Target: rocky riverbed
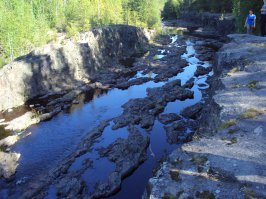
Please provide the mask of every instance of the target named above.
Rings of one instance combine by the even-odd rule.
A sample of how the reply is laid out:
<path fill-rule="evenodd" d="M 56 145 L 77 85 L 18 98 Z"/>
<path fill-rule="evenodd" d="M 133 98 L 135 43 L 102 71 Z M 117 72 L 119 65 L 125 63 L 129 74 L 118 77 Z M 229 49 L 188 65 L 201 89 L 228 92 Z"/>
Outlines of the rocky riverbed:
<path fill-rule="evenodd" d="M 47 122 L 42 122 L 35 128 L 29 127 L 24 133 L 1 140 L 2 151 L 0 157 L 6 161 L 1 164 L 1 174 L 10 181 L 1 181 L 1 197 L 6 198 L 129 198 L 200 198 L 266 198 L 265 163 L 265 81 L 265 38 L 246 35 L 229 35 L 228 39 L 219 35 L 211 30 L 184 23 L 182 30 L 188 28 L 189 35 L 162 35 L 149 45 L 148 51 L 145 55 L 119 59 L 119 65 L 102 70 L 91 76 L 91 83 L 79 90 L 75 90 L 70 93 L 59 93 L 57 97 L 49 96 L 43 102 L 52 106 L 58 104 L 63 109 L 49 111 L 43 120 L 55 117 Z M 0 121 L 12 129 L 13 124 L 21 123 L 21 118 L 15 122 Z M 169 26 L 174 25 L 168 21 Z M 43 143 L 39 141 L 46 138 Z M 6 134 L 6 130 L 1 130 Z"/>
<path fill-rule="evenodd" d="M 120 190 L 123 180 L 146 162 L 151 165 L 145 170 L 147 174 L 143 180 L 139 179 L 144 185 L 140 191 L 131 197 L 140 197 L 157 161 L 182 143 L 190 141 L 199 124 L 198 119 L 207 95 L 204 90 L 208 88 L 207 78 L 212 75 L 211 62 L 215 50 L 209 46 L 210 42 L 219 46 L 222 41 L 201 39 L 187 36 L 165 34 L 158 37 L 149 46 L 146 55 L 121 59 L 114 66 L 100 70 L 90 76 L 89 83 L 69 92 L 60 92 L 55 95 L 46 95 L 34 100 L 27 109 L 32 111 L 24 113 L 19 109 L 15 109 L 3 114 L 1 124 L 5 126 L 3 132 L 12 131 L 19 132 L 13 140 L 9 136 L 1 143 L 2 151 L 1 175 L 7 179 L 1 181 L 1 196 L 11 198 L 43 198 L 68 197 L 87 198 L 100 198 L 110 196 Z M 49 112 L 40 115 L 36 114 L 43 108 L 51 107 Z M 11 120 L 16 113 L 20 113 L 21 117 Z M 30 126 L 41 121 L 45 121 L 35 126 Z M 162 128 L 160 134 L 155 133 Z"/>
<path fill-rule="evenodd" d="M 211 97 L 209 103 L 203 109 L 200 127 L 194 136 L 193 141 L 183 145 L 168 156 L 167 160 L 162 163 L 160 168 L 156 173 L 154 177 L 149 180 L 149 184 L 143 198 L 218 198 L 222 199 L 227 198 L 266 198 L 266 147 L 265 137 L 266 123 L 265 113 L 266 109 L 265 98 L 265 93 L 266 39 L 258 36 L 234 34 L 236 35 L 228 35 L 231 41 L 220 49 L 216 56 L 216 63 L 214 66 L 215 76 L 211 88 L 209 92 Z"/>

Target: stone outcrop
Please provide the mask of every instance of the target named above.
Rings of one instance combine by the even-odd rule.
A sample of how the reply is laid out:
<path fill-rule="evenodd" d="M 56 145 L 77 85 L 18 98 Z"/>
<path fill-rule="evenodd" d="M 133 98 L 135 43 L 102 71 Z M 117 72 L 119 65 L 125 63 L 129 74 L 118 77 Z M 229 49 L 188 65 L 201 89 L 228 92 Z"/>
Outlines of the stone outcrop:
<path fill-rule="evenodd" d="M 27 55 L 18 58 L 12 63 L 0 70 L 0 111 L 15 107 L 22 105 L 28 100 L 41 95 L 45 95 L 49 93 L 58 92 L 74 89 L 89 82 L 90 76 L 100 69 L 109 67 L 118 63 L 119 59 L 130 57 L 146 52 L 146 47 L 149 37 L 148 31 L 134 27 L 122 25 L 117 25 L 100 29 L 96 29 L 80 34 L 78 40 L 72 39 L 64 40 L 59 44 L 50 44 L 36 49 Z"/>

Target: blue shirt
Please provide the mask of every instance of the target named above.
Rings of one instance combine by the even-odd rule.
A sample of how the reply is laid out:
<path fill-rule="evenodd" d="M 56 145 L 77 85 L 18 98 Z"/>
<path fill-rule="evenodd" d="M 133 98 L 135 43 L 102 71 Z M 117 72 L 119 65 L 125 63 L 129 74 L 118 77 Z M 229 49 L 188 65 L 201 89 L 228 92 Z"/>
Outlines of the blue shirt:
<path fill-rule="evenodd" d="M 261 12 L 262 15 L 266 15 L 266 11 L 262 11 Z M 265 9 L 266 10 L 266 5 L 265 3 L 262 7 L 262 9 Z"/>
<path fill-rule="evenodd" d="M 255 14 L 249 15 L 251 14 L 247 15 L 247 19 L 249 19 L 247 21 L 248 25 L 254 25 L 255 23 L 256 15 Z"/>

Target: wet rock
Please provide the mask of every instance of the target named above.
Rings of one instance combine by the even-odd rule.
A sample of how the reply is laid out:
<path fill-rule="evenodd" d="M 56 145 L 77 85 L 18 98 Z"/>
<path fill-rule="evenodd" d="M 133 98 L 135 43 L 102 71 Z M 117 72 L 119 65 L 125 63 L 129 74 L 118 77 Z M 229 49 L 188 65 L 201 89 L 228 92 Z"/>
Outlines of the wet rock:
<path fill-rule="evenodd" d="M 128 129 L 130 133 L 128 139 L 122 139 L 120 138 L 106 148 L 99 149 L 99 154 L 103 157 L 107 157 L 108 159 L 116 164 L 116 171 L 111 174 L 109 178 L 108 182 L 100 184 L 96 189 L 95 194 L 94 192 L 93 197 L 97 196 L 99 198 L 110 196 L 114 192 L 119 189 L 122 179 L 132 173 L 147 157 L 146 151 L 149 144 L 149 137 L 143 137 L 140 133 L 134 126 L 130 126 Z"/>
<path fill-rule="evenodd" d="M 198 66 L 197 69 L 196 73 L 195 71 L 195 75 L 196 77 L 200 76 L 205 75 L 212 71 L 212 68 L 210 67 L 204 68 L 206 67 Z"/>
<path fill-rule="evenodd" d="M 1 152 L 0 150 L 0 178 L 3 177 L 7 179 L 8 179 L 13 175 L 15 174 L 17 166 L 18 166 L 18 161 L 20 157 L 20 154 L 16 153 L 9 153 Z"/>
<path fill-rule="evenodd" d="M 203 107 L 202 103 L 198 103 L 194 105 L 186 108 L 183 111 L 182 109 L 181 115 L 187 118 L 196 119 L 198 119 L 200 115 L 203 108 Z"/>
<path fill-rule="evenodd" d="M 196 56 L 199 60 L 204 61 L 211 61 L 213 57 L 213 54 L 209 53 L 205 53 L 207 54 L 203 54 Z"/>
<path fill-rule="evenodd" d="M 152 115 L 148 115 L 142 118 L 144 119 L 141 119 L 140 124 L 142 128 L 147 129 L 151 129 L 154 124 L 155 117 Z"/>
<path fill-rule="evenodd" d="M 200 42 L 201 43 L 196 42 L 196 45 L 200 45 L 205 47 L 213 49 L 215 51 L 219 50 L 223 45 L 225 43 L 216 40 L 208 39 L 207 40 Z"/>
<path fill-rule="evenodd" d="M 124 127 L 130 124 L 141 124 L 141 127 L 147 129 L 151 129 L 154 123 L 155 117 L 164 110 L 164 108 L 168 102 L 174 101 L 178 99 L 180 100 L 184 100 L 188 98 L 193 98 L 194 93 L 181 87 L 181 80 L 176 80 L 166 84 L 162 87 L 154 88 L 147 88 L 148 97 L 141 99 L 132 99 L 121 107 L 124 109 L 123 114 L 114 119 L 114 123 L 115 125 L 111 128 L 116 129 Z"/>
<path fill-rule="evenodd" d="M 183 143 L 191 141 L 192 137 L 194 133 L 195 132 L 191 132 L 187 131 L 187 124 L 186 124 L 182 121 L 183 122 L 178 122 L 173 124 L 170 126 L 166 126 L 164 127 L 166 132 L 167 137 L 167 141 L 170 145 L 171 144 Z"/>
<path fill-rule="evenodd" d="M 171 114 L 163 114 L 159 115 L 159 118 L 158 118 L 161 123 L 166 125 L 167 124 L 168 124 L 181 119 L 181 117 L 174 113 L 169 113 Z"/>
<path fill-rule="evenodd" d="M 50 119 L 56 115 L 61 112 L 62 108 L 61 110 L 61 107 L 58 107 L 53 110 L 51 112 L 42 114 L 39 116 L 40 120 L 41 121 L 45 121 Z"/>
<path fill-rule="evenodd" d="M 140 77 L 142 78 L 138 78 L 127 82 L 124 82 L 115 86 L 120 89 L 126 89 L 130 87 L 131 86 L 136 85 L 140 85 L 147 82 L 151 80 L 151 78 L 147 77 Z"/>
<path fill-rule="evenodd" d="M 71 177 L 66 177 L 62 179 L 61 179 L 57 185 L 57 196 L 61 198 L 80 198 L 82 194 L 82 192 L 85 186 L 85 183 L 81 181 L 82 180 L 77 178 Z"/>
<path fill-rule="evenodd" d="M 169 36 L 168 35 L 164 35 L 159 38 L 157 38 L 157 42 L 163 45 L 167 45 L 172 42 L 171 41 L 171 40 Z"/>
<path fill-rule="evenodd" d="M 76 89 L 78 90 L 75 90 L 71 91 L 63 96 L 64 97 L 58 98 L 52 101 L 47 104 L 49 106 L 53 106 L 57 104 L 60 104 L 71 103 L 76 96 L 82 93 L 82 90 Z"/>
<path fill-rule="evenodd" d="M 192 78 L 186 82 L 183 86 L 185 88 L 191 89 L 194 85 L 194 80 L 195 82 L 194 78 Z"/>
<path fill-rule="evenodd" d="M 193 98 L 194 94 L 194 92 L 193 91 L 187 90 L 181 87 L 181 81 L 179 80 L 175 80 L 175 81 L 168 83 L 161 87 L 155 88 L 149 88 L 147 89 L 148 97 L 149 97 L 157 101 L 172 102 L 178 99 L 179 100 L 184 100 L 189 98 L 189 99 Z"/>
<path fill-rule="evenodd" d="M 166 81 L 170 78 L 175 76 L 179 73 L 183 71 L 183 69 L 174 67 L 172 68 L 168 67 L 170 68 L 164 71 L 162 71 L 157 75 L 156 76 L 154 79 L 154 82 Z"/>
<path fill-rule="evenodd" d="M 98 184 L 95 191 L 93 195 L 94 198 L 101 198 L 109 196 L 113 193 L 117 193 L 115 192 L 119 191 L 122 181 L 121 182 L 121 177 L 119 172 L 113 172 L 109 177 L 107 183 L 102 183 Z"/>
<path fill-rule="evenodd" d="M 153 110 L 156 106 L 154 101 L 148 98 L 144 98 L 142 99 L 132 99 L 122 106 L 124 109 L 123 114 L 114 119 L 114 123 L 115 125 L 111 128 L 116 129 L 127 126 L 129 124 L 137 124 L 141 123 L 142 128 L 149 128 L 153 125 L 155 117 L 155 115 L 149 110 Z"/>

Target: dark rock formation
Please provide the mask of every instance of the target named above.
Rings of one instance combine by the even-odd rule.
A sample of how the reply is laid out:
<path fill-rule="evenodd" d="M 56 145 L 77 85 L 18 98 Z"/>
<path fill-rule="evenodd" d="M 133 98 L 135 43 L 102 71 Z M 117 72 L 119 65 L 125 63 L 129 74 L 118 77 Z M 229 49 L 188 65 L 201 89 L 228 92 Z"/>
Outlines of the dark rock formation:
<path fill-rule="evenodd" d="M 167 141 L 169 144 L 184 143 L 190 141 L 191 141 L 192 137 L 194 133 L 194 132 L 187 131 L 187 127 L 188 127 L 186 123 L 182 121 L 180 122 L 175 123 L 170 126 L 168 126 L 164 127 L 166 132 L 167 137 Z"/>
<path fill-rule="evenodd" d="M 183 18 L 189 21 L 193 21 L 194 23 L 205 27 L 209 27 L 215 30 L 221 35 L 226 35 L 231 33 L 235 31 L 235 20 L 232 14 L 217 13 L 201 12 L 191 12 L 191 10 L 183 12 L 182 13 L 182 18 Z"/>
<path fill-rule="evenodd" d="M 39 95 L 45 95 L 48 93 L 69 90 L 79 87 L 88 81 L 89 77 L 101 68 L 106 68 L 113 64 L 118 62 L 121 58 L 131 57 L 146 51 L 147 38 L 148 34 L 143 30 L 135 27 L 122 25 L 118 25 L 99 29 L 95 29 L 91 31 L 80 34 L 78 43 L 72 40 L 66 40 L 64 44 L 49 44 L 43 47 L 37 49 L 27 55 L 17 58 L 14 62 L 0 70 L 0 110 L 6 110 L 6 109 L 22 105 L 28 100 Z"/>
<path fill-rule="evenodd" d="M 181 115 L 188 118 L 195 119 L 199 118 L 201 111 L 203 107 L 204 106 L 200 103 L 198 103 L 194 105 L 186 108 L 181 112 Z"/>
<path fill-rule="evenodd" d="M 165 124 L 165 125 L 181 119 L 181 117 L 174 113 L 169 113 L 171 114 L 163 114 L 159 115 L 159 121 L 164 124 Z"/>
<path fill-rule="evenodd" d="M 196 77 L 200 76 L 205 75 L 212 71 L 212 68 L 210 67 L 204 68 L 206 67 L 198 66 L 196 71 L 195 74 Z"/>

